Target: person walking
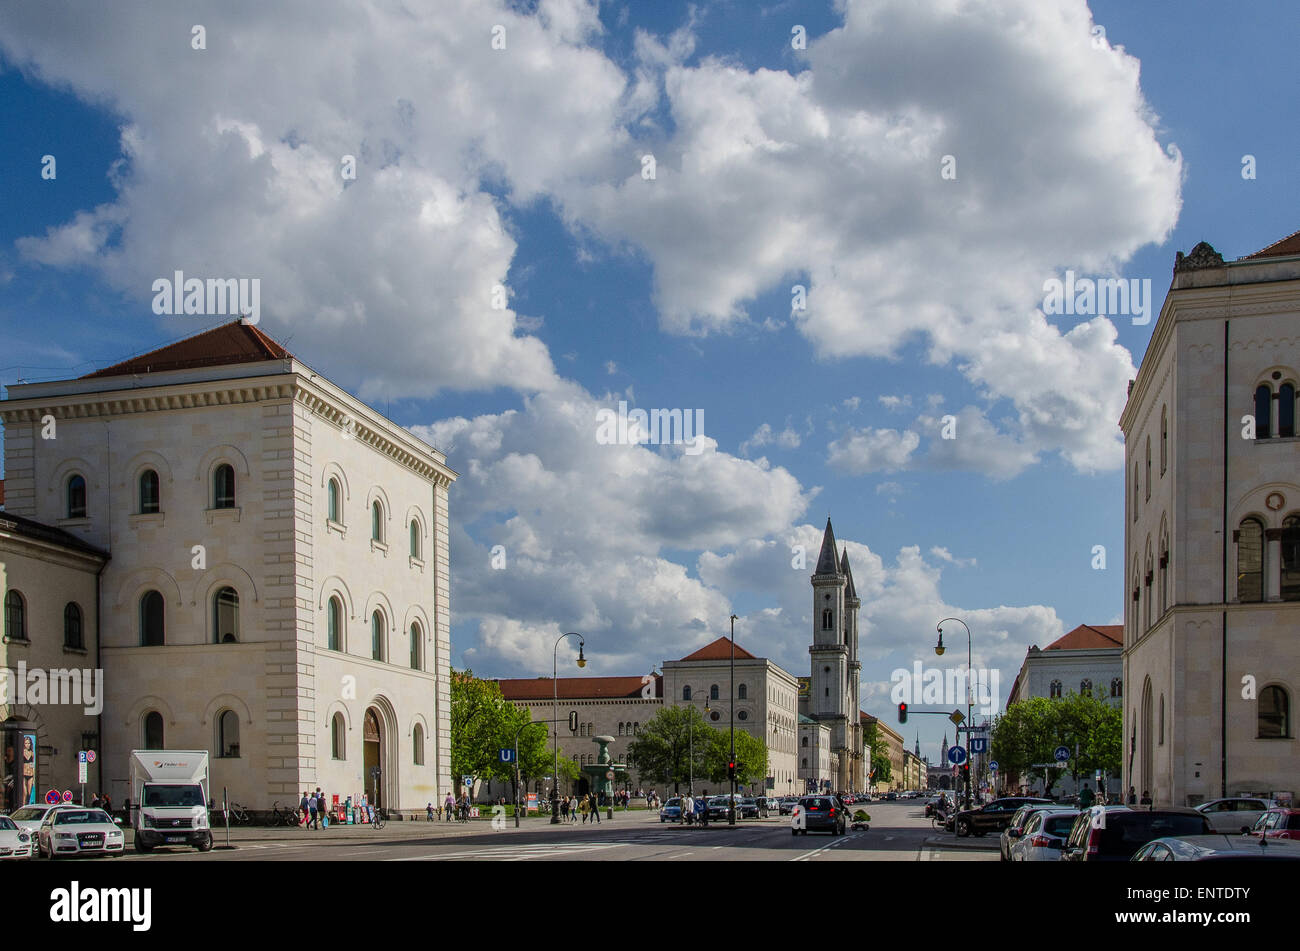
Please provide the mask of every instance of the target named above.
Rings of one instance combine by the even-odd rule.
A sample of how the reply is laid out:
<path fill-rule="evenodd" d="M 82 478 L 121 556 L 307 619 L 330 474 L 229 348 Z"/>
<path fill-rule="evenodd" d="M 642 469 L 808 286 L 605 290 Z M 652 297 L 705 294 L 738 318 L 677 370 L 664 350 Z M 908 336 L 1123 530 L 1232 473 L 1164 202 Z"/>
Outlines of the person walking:
<path fill-rule="evenodd" d="M 578 820 L 577 814 L 579 804 L 576 795 L 571 795 L 568 797 L 569 805 L 570 824 L 576 824 Z"/>
<path fill-rule="evenodd" d="M 329 810 L 325 793 L 317 786 L 316 794 L 318 805 L 318 814 L 320 821 L 319 828 L 327 828 L 329 823 Z"/>
<path fill-rule="evenodd" d="M 304 790 L 300 801 L 299 808 L 302 818 L 299 823 L 300 827 L 305 826 L 309 820 L 309 799 L 307 791 Z"/>
<path fill-rule="evenodd" d="M 1144 790 L 1141 797 L 1140 804 L 1146 806 L 1151 807 L 1153 804 L 1152 799 L 1148 790 Z"/>
<path fill-rule="evenodd" d="M 1095 801 L 1095 795 L 1086 782 L 1078 796 L 1078 803 L 1081 810 L 1085 810 L 1091 808 Z"/>
<path fill-rule="evenodd" d="M 592 811 L 593 823 L 600 823 L 600 811 L 601 805 L 600 800 L 600 796 L 598 793 L 593 796 L 592 805 Z"/>
<path fill-rule="evenodd" d="M 308 799 L 308 805 L 309 817 L 308 828 L 319 829 L 318 814 L 318 800 L 315 793 L 310 793 Z"/>
<path fill-rule="evenodd" d="M 560 817 L 562 822 L 567 823 L 569 815 L 569 804 L 568 799 L 566 796 L 563 800 L 559 800 L 558 805 L 560 812 Z"/>
<path fill-rule="evenodd" d="M 448 792 L 444 802 L 445 816 L 444 821 L 448 822 L 452 821 L 452 816 L 455 804 L 452 793 Z"/>
<path fill-rule="evenodd" d="M 1131 805 L 1133 804 L 1137 804 L 1137 794 L 1134 786 L 1130 786 L 1127 798 L 1127 803 Z"/>

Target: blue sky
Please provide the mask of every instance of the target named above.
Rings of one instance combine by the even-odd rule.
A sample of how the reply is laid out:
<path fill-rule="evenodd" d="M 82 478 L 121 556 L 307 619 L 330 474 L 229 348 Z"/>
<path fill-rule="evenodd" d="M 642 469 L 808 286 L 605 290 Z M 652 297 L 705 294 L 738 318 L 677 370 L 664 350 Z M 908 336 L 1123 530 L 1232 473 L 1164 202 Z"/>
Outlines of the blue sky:
<path fill-rule="evenodd" d="M 453 660 L 487 676 L 547 674 L 556 632 L 583 631 L 593 674 L 639 673 L 721 634 L 734 610 L 739 642 L 803 675 L 811 629 L 808 576 L 827 514 L 849 549 L 864 607 L 864 704 L 885 715 L 890 670 L 931 656 L 934 621 L 957 614 L 972 624 L 978 666 L 998 667 L 1006 690 L 1026 649 L 1081 624 L 1118 621 L 1123 601 L 1119 570 L 1091 570 L 1094 544 L 1119 565 L 1123 484 L 1117 416 L 1152 329 L 1123 316 L 1038 316 L 1044 280 L 1064 275 L 1150 279 L 1158 313 L 1176 253 L 1207 239 L 1228 258 L 1248 254 L 1296 230 L 1295 16 L 1283 3 L 969 2 L 477 4 L 465 0 L 432 17 L 374 3 L 368 32 L 327 30 L 330 4 L 103 5 L 47 4 L 26 7 L 1 26 L 0 307 L 5 334 L 0 383 L 72 376 L 208 327 L 214 318 L 153 315 L 151 280 L 173 273 L 261 278 L 262 327 L 310 364 L 445 450 L 462 477 L 452 492 Z M 703 410 L 705 450 L 597 444 L 594 413 L 623 399 L 635 407 Z M 357 181 L 340 182 L 340 156 L 357 156 Z M 507 310 L 485 306 L 496 283 L 510 289 Z M 796 545 L 811 547 L 807 571 L 790 566 Z M 808 288 L 807 311 L 791 310 L 794 284 Z M 919 724 L 924 745 L 936 747 L 942 727 Z M 939 437 L 944 414 L 958 418 L 955 440 Z M 506 568 L 488 567 L 493 545 L 505 547 Z M 206 50 L 192 49 L 192 25 L 204 25 Z M 45 154 L 56 156 L 57 178 L 40 177 Z M 642 178 L 643 154 L 655 155 L 656 179 Z M 490 46 L 494 25 L 505 26 L 505 50 Z M 807 49 L 791 47 L 794 26 L 806 28 Z M 1256 178 L 1242 178 L 1243 155 L 1255 156 Z M 955 158 L 955 179 L 941 177 L 943 155 Z"/>

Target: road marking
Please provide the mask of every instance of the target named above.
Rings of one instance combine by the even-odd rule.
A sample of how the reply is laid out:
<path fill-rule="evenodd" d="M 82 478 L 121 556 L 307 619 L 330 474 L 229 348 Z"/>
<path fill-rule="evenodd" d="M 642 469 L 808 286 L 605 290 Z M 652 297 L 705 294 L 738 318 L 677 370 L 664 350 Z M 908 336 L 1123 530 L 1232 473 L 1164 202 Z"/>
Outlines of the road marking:
<path fill-rule="evenodd" d="M 832 841 L 825 846 L 820 848 L 803 854 L 791 860 L 793 861 L 807 861 L 816 856 L 832 848 L 839 846 L 856 837 L 856 835 L 851 833 L 842 837 L 832 837 Z"/>
<path fill-rule="evenodd" d="M 558 843 L 551 845 L 540 844 L 536 845 L 501 846 L 430 855 L 399 857 L 387 861 L 439 861 L 458 858 L 493 859 L 505 861 L 520 861 L 532 858 L 560 856 L 623 847 L 626 843 Z"/>

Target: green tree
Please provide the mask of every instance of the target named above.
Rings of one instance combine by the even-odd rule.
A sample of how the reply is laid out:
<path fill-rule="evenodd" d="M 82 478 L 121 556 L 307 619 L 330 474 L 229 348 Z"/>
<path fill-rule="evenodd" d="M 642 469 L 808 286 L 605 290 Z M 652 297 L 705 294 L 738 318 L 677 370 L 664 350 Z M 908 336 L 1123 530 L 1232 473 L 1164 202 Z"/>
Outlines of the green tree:
<path fill-rule="evenodd" d="M 698 778 L 709 778 L 708 754 L 717 731 L 709 726 L 698 709 L 690 706 L 674 706 L 663 708 L 641 728 L 641 732 L 629 745 L 628 753 L 635 761 L 640 775 L 666 785 L 671 783 L 675 791 L 680 791 L 680 786 L 688 782 L 692 773 L 691 749 L 694 736 L 694 775 Z"/>
<path fill-rule="evenodd" d="M 548 733 L 543 724 L 527 726 L 531 721 L 531 713 L 504 699 L 498 683 L 475 678 L 470 671 L 453 671 L 451 677 L 451 764 L 454 780 L 466 775 L 511 783 L 515 780 L 514 765 L 500 762 L 499 751 L 504 748 L 513 748 L 518 737 L 521 777 L 532 779 L 551 774 L 552 762 L 547 746 Z"/>
<path fill-rule="evenodd" d="M 1044 792 L 1050 796 L 1053 788 L 1064 774 L 1058 767 L 1034 767 L 1033 763 L 1052 763 L 1057 746 L 1064 746 L 1071 751 L 1070 769 L 1077 784 L 1099 768 L 1107 774 L 1119 772 L 1122 746 L 1122 714 L 1120 709 L 1100 699 L 1072 693 L 1062 698 L 1034 698 L 1014 704 L 995 720 L 991 733 L 991 753 L 1003 769 L 1042 783 Z"/>
<path fill-rule="evenodd" d="M 735 731 L 736 763 L 736 779 L 738 786 L 760 783 L 767 777 L 768 761 L 768 752 L 765 745 L 746 731 L 739 729 Z M 725 789 L 728 782 L 728 766 L 731 750 L 731 730 L 709 729 L 712 736 L 706 744 L 705 775 L 709 781 Z M 697 735 L 696 742 L 698 748 L 701 740 Z"/>
<path fill-rule="evenodd" d="M 889 757 L 887 742 L 876 720 L 870 720 L 864 728 L 863 736 L 864 747 L 871 749 L 871 759 L 870 770 L 872 774 L 870 782 L 876 784 L 886 784 L 892 781 L 892 763 Z"/>

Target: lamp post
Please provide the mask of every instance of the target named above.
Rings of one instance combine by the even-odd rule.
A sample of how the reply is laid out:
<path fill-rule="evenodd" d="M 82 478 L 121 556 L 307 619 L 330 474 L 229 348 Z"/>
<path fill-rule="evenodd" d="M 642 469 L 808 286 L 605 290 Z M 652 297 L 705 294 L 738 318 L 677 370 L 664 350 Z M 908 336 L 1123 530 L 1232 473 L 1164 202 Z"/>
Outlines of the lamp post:
<path fill-rule="evenodd" d="M 584 668 L 586 664 L 585 657 L 583 653 L 585 642 L 581 635 L 575 632 L 568 632 L 557 638 L 553 650 L 553 715 L 552 722 L 553 730 L 554 776 L 551 799 L 551 824 L 559 824 L 558 807 L 558 645 L 565 638 L 571 636 L 579 637 L 580 649 L 577 667 Z"/>
<path fill-rule="evenodd" d="M 735 756 L 734 661 L 734 625 L 738 617 L 733 614 L 730 618 L 731 627 L 730 648 L 729 704 L 730 710 L 730 762 L 735 763 Z M 736 792 L 736 780 L 734 766 L 730 771 L 730 788 L 728 826 L 734 826 L 736 822 L 735 806 Z"/>
<path fill-rule="evenodd" d="M 936 627 L 939 637 L 935 650 L 936 655 L 941 656 L 945 653 L 942 636 L 942 623 L 949 621 L 955 621 L 961 624 L 966 631 L 968 638 L 967 695 L 967 706 L 966 754 L 965 767 L 966 807 L 970 808 L 972 804 L 970 766 L 971 759 L 970 746 L 971 733 L 970 729 L 971 697 L 969 681 L 972 672 L 971 655 L 971 636 L 969 627 L 962 620 L 955 618 L 945 618 L 939 622 Z"/>

